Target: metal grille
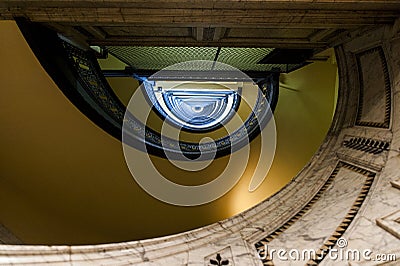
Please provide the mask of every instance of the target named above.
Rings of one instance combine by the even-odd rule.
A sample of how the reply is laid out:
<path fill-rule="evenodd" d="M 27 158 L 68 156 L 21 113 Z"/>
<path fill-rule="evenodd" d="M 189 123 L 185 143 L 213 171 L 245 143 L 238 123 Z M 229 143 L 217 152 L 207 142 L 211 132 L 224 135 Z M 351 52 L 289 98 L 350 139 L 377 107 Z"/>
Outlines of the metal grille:
<path fill-rule="evenodd" d="M 303 64 L 258 64 L 259 61 L 274 50 L 274 48 L 221 48 L 219 55 L 217 47 L 154 47 L 132 46 L 107 46 L 108 51 L 127 64 L 135 69 L 146 70 L 160 70 L 177 63 L 194 60 L 205 60 L 214 61 L 216 57 L 218 62 L 224 63 L 243 71 L 262 71 L 289 72 L 293 69 L 299 68 Z M 196 62 L 195 69 L 191 69 L 188 64 L 186 70 L 210 70 L 210 64 L 205 62 L 204 66 Z M 214 70 L 225 70 L 223 65 L 218 65 Z M 172 70 L 180 70 L 178 69 L 169 69 Z"/>
<path fill-rule="evenodd" d="M 222 48 L 218 57 L 218 61 L 235 67 L 243 71 L 261 71 L 270 70 L 271 67 L 269 65 L 257 64 L 261 59 L 274 50 L 273 48 Z"/>
<path fill-rule="evenodd" d="M 217 51 L 217 48 L 211 47 L 152 47 L 130 46 L 111 46 L 107 48 L 112 54 L 135 69 L 154 70 L 160 70 L 177 63 L 194 60 L 213 60 Z"/>

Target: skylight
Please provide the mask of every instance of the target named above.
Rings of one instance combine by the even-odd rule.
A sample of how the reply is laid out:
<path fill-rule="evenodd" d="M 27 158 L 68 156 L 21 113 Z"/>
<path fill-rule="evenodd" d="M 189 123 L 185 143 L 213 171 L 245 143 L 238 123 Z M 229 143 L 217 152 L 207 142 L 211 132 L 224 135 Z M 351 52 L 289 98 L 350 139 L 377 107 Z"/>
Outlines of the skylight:
<path fill-rule="evenodd" d="M 214 129 L 219 126 L 227 122 L 238 107 L 242 83 L 240 82 L 219 83 L 201 82 L 187 82 L 182 84 L 178 83 L 162 81 L 154 81 L 152 82 L 146 81 L 145 88 L 152 101 L 155 108 L 161 115 L 171 123 L 177 126 L 188 130 L 199 131 Z"/>

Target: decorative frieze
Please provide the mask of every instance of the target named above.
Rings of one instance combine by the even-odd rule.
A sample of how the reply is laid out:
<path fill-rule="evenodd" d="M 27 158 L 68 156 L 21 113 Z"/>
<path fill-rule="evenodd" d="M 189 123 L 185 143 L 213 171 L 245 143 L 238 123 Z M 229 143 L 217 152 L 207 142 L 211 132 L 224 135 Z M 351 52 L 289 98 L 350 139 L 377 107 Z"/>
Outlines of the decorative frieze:
<path fill-rule="evenodd" d="M 227 247 L 223 249 L 206 257 L 205 258 L 205 265 L 207 266 L 211 266 L 215 265 L 216 266 L 220 266 L 225 265 L 230 266 L 234 265 L 233 262 L 232 252 L 230 247 Z"/>
<path fill-rule="evenodd" d="M 344 233 L 350 225 L 359 211 L 366 198 L 371 187 L 373 183 L 376 173 L 350 164 L 345 163 L 339 167 L 344 167 L 348 169 L 356 172 L 365 176 L 366 178 L 364 183 L 359 194 L 351 207 L 342 221 L 336 229 L 328 239 L 324 243 L 319 249 L 316 253 L 317 257 L 309 261 L 306 265 L 316 265 L 320 263 L 324 259 L 328 253 L 328 250 L 332 248 L 336 245 L 338 240 L 342 237 Z"/>
<path fill-rule="evenodd" d="M 358 196 L 338 228 L 336 230 L 323 246 L 324 247 L 331 245 L 335 245 L 336 241 L 344 232 L 350 224 L 357 213 L 363 202 L 372 184 L 375 174 L 375 173 L 366 169 L 344 162 L 339 162 L 327 180 L 315 196 L 310 200 L 306 206 L 279 228 L 255 244 L 258 253 L 262 259 L 263 265 L 273 265 L 272 258 L 266 253 L 265 246 L 269 244 L 272 240 L 276 238 L 304 215 L 318 200 L 331 185 L 338 174 L 340 169 L 343 168 L 353 171 L 366 177 L 365 181 Z"/>
<path fill-rule="evenodd" d="M 361 126 L 383 128 L 389 128 L 391 112 L 391 87 L 387 64 L 384 52 L 382 46 L 378 46 L 371 49 L 356 54 L 356 58 L 359 77 L 359 83 L 360 87 L 358 108 L 356 120 L 356 125 Z"/>
<path fill-rule="evenodd" d="M 386 141 L 372 139 L 370 138 L 356 137 L 352 137 L 344 141 L 342 145 L 348 148 L 357 150 L 373 154 L 378 154 L 389 150 L 389 147 L 390 143 Z"/>
<path fill-rule="evenodd" d="M 400 179 L 399 179 L 395 181 L 391 181 L 391 185 L 395 188 L 400 189 Z"/>

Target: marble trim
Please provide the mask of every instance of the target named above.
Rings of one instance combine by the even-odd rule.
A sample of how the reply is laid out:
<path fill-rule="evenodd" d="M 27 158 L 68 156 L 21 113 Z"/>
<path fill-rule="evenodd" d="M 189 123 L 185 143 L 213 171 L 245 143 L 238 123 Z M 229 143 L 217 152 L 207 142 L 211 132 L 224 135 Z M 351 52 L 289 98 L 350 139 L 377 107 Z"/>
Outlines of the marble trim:
<path fill-rule="evenodd" d="M 213 253 L 204 258 L 204 266 L 217 265 L 211 263 L 211 260 L 214 260 L 214 262 L 218 262 L 222 265 L 226 265 L 233 266 L 235 265 L 233 258 L 232 251 L 230 246 Z"/>
<path fill-rule="evenodd" d="M 286 222 L 281 226 L 255 244 L 256 249 L 259 254 L 264 256 L 264 246 L 269 243 L 276 238 L 287 229 L 303 216 L 307 211 L 311 209 L 315 202 L 319 201 L 318 200 L 332 183 L 334 179 L 337 175 L 341 166 L 341 162 L 339 162 L 337 166 L 330 175 L 324 184 L 311 200 L 300 210 Z M 271 260 L 269 258 L 269 254 L 265 260 L 262 261 L 264 265 L 273 265 Z"/>
<path fill-rule="evenodd" d="M 390 142 L 375 139 L 371 138 L 367 138 L 355 136 L 345 136 L 345 140 L 344 140 L 342 145 L 347 148 L 352 149 L 353 149 L 373 154 L 378 154 L 389 150 L 389 148 Z"/>
<path fill-rule="evenodd" d="M 379 226 L 399 239 L 400 239 L 400 210 L 397 211 L 386 216 L 378 219 L 376 221 L 377 225 Z"/>
<path fill-rule="evenodd" d="M 371 187 L 373 183 L 376 173 L 358 166 L 343 162 L 340 164 L 342 165 L 338 164 L 338 168 L 343 167 L 365 176 L 366 178 L 364 183 L 359 194 L 353 204 L 340 224 L 328 239 L 324 243 L 316 253 L 318 257 L 308 262 L 307 265 L 317 265 L 326 257 L 327 251 L 335 246 L 338 239 L 341 238 L 344 233 L 350 225 L 359 211 L 366 198 Z"/>
<path fill-rule="evenodd" d="M 400 178 L 399 180 L 391 181 L 391 185 L 395 188 L 400 189 Z"/>
<path fill-rule="evenodd" d="M 346 168 L 367 177 L 361 190 L 356 200 L 343 220 L 340 225 L 324 244 L 316 254 L 320 254 L 336 244 L 337 239 L 340 238 L 356 215 L 369 191 L 376 173 L 349 163 L 343 161 L 339 161 L 327 180 L 318 192 L 297 214 L 292 217 L 285 223 L 270 234 L 255 244 L 255 247 L 258 253 L 264 256 L 264 246 L 271 242 L 303 216 L 318 200 L 332 183 L 341 168 Z M 273 262 L 269 258 L 268 254 L 266 259 L 262 260 L 263 265 L 273 265 Z M 308 262 L 312 264 L 321 262 L 316 260 L 313 262 Z"/>
<path fill-rule="evenodd" d="M 390 125 L 391 113 L 391 84 L 388 69 L 387 63 L 383 48 L 380 45 L 356 54 L 355 53 L 356 59 L 359 78 L 359 86 L 360 84 L 358 107 L 355 125 L 369 127 L 374 127 L 388 129 Z M 379 122 L 363 121 L 362 118 L 363 109 L 365 108 L 363 100 L 364 96 L 364 78 L 362 72 L 362 66 L 360 58 L 363 56 L 374 53 L 378 53 L 384 74 L 384 83 L 385 89 L 384 91 L 385 95 L 384 122 Z"/>
<path fill-rule="evenodd" d="M 368 260 L 364 260 L 364 259 L 358 262 L 349 262 L 348 266 L 375 266 L 379 265 L 390 266 L 398 266 L 398 261 L 388 261 L 379 263 L 379 262 Z M 400 249 L 397 249 L 393 250 L 389 250 L 384 254 L 388 254 L 395 255 L 396 258 L 400 258 Z"/>

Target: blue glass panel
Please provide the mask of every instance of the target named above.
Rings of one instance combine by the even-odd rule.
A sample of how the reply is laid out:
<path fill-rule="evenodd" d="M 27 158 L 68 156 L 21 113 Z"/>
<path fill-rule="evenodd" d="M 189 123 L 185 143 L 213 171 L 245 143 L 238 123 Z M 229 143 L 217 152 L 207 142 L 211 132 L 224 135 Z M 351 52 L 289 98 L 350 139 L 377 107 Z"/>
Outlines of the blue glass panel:
<path fill-rule="evenodd" d="M 153 90 L 145 89 L 149 93 L 155 93 L 151 98 L 158 112 L 175 125 L 191 130 L 200 131 L 212 129 L 224 123 L 230 118 L 237 108 L 239 95 L 238 90 L 234 90 L 226 88 L 220 89 L 207 89 L 205 85 L 198 89 L 164 89 L 160 87 L 154 88 L 154 82 L 151 86 Z"/>

